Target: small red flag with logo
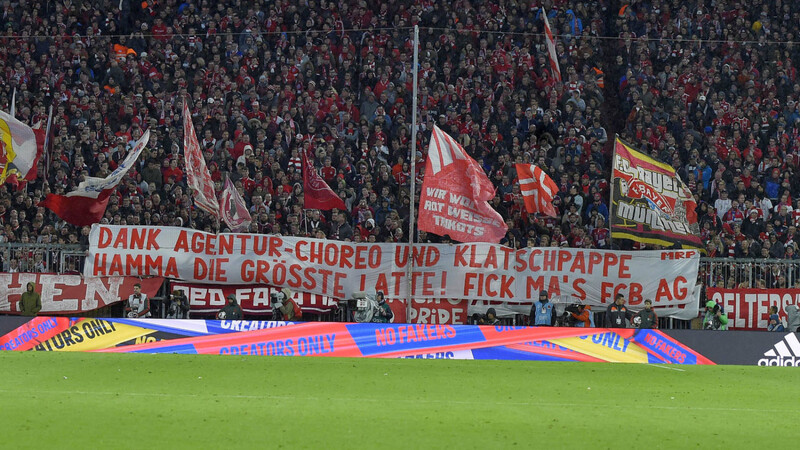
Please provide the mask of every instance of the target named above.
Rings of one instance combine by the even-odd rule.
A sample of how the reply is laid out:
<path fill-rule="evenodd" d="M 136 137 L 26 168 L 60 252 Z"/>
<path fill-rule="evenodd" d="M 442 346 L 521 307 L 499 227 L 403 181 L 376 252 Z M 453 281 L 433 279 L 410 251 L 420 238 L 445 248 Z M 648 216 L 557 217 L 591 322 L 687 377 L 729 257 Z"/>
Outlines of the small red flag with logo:
<path fill-rule="evenodd" d="M 540 213 L 552 217 L 557 217 L 557 213 L 552 201 L 558 190 L 556 183 L 540 168 L 532 164 L 515 164 L 521 190 L 526 209 L 530 213 Z"/>
<path fill-rule="evenodd" d="M 305 151 L 302 151 L 303 163 L 304 195 L 304 208 L 311 209 L 329 210 L 334 209 L 347 210 L 343 201 L 320 176 L 307 156 Z"/>

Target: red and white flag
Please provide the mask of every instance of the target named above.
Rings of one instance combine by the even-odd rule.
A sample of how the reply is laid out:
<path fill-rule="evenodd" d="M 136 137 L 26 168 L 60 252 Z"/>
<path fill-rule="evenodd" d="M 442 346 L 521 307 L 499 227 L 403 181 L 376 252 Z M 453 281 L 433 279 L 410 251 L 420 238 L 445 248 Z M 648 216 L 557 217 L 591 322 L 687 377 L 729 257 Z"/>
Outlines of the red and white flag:
<path fill-rule="evenodd" d="M 329 210 L 334 209 L 347 210 L 343 201 L 320 176 L 307 156 L 305 151 L 301 151 L 303 159 L 304 199 L 304 209 L 311 209 Z"/>
<path fill-rule="evenodd" d="M 526 209 L 530 213 L 538 213 L 553 217 L 557 217 L 557 212 L 552 202 L 554 197 L 558 191 L 558 187 L 554 181 L 540 168 L 532 164 L 515 164 L 521 190 Z"/>
<path fill-rule="evenodd" d="M 68 223 L 78 226 L 87 226 L 100 222 L 106 209 L 109 198 L 116 187 L 122 180 L 138 158 L 142 151 L 149 141 L 151 131 L 147 130 L 124 159 L 112 173 L 105 178 L 88 177 L 78 185 L 76 189 L 64 195 L 50 194 L 37 205 L 47 207 Z"/>
<path fill-rule="evenodd" d="M 214 185 L 202 154 L 190 113 L 188 99 L 184 98 L 183 114 L 184 132 L 184 145 L 185 167 L 188 185 L 192 190 L 195 203 L 197 206 L 213 216 L 219 215 L 219 205 L 216 196 Z"/>
<path fill-rule="evenodd" d="M 40 123 L 33 128 L 21 122 L 10 114 L 0 111 L 0 169 L 0 184 L 7 182 L 21 188 L 25 182 L 34 180 L 37 175 L 37 165 L 43 153 L 45 136 L 45 132 Z"/>
<path fill-rule="evenodd" d="M 454 240 L 462 242 L 485 242 L 498 243 L 506 233 L 507 227 L 502 217 L 487 203 L 495 196 L 495 189 L 483 170 L 453 138 L 434 125 L 429 147 L 420 201 L 418 229 L 440 235 L 448 235 Z"/>
<path fill-rule="evenodd" d="M 243 232 L 248 230 L 252 221 L 251 216 L 242 197 L 230 179 L 226 176 L 226 181 L 224 189 L 220 197 L 220 215 L 231 231 L 236 233 Z"/>
<path fill-rule="evenodd" d="M 542 7 L 542 15 L 544 22 L 546 42 L 551 70 L 552 74 L 556 81 L 560 81 L 562 80 L 557 56 L 553 34 L 549 24 L 545 10 Z"/>

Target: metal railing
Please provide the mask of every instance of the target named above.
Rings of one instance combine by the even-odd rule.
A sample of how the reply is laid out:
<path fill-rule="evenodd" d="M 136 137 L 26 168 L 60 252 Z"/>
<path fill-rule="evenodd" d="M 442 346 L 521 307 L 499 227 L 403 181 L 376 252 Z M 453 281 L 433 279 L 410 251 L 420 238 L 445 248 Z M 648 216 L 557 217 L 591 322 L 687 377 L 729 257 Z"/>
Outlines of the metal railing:
<path fill-rule="evenodd" d="M 800 260 L 770 259 L 744 259 L 722 258 L 701 258 L 699 273 L 699 281 L 707 287 L 730 288 L 789 288 L 800 284 Z"/>
<path fill-rule="evenodd" d="M 67 273 L 78 273 L 82 272 L 86 256 L 87 247 L 79 244 L 55 244 L 33 243 L 0 243 L 0 268 L 5 272 Z"/>

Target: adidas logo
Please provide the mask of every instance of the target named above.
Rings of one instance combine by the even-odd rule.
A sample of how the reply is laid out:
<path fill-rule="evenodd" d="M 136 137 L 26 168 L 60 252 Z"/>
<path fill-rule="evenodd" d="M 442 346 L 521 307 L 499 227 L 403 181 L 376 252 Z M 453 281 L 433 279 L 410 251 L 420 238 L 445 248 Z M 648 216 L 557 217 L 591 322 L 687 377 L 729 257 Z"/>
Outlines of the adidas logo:
<path fill-rule="evenodd" d="M 800 341 L 795 333 L 788 333 L 781 341 L 774 345 L 774 348 L 764 353 L 765 358 L 759 359 L 758 366 L 787 366 L 800 367 Z"/>

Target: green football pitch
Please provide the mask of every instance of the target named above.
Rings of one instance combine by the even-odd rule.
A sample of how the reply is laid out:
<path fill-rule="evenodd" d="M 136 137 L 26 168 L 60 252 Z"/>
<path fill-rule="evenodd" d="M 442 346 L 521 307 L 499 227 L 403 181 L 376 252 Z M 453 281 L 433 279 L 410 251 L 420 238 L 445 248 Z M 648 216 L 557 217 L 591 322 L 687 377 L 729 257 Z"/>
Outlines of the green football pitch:
<path fill-rule="evenodd" d="M 116 354 L 0 352 L 0 441 L 5 448 L 187 448 L 353 448 L 475 448 L 498 447 L 615 448 L 790 447 L 800 431 L 800 372 L 795 368 L 668 366 L 622 364 L 423 360 L 349 359 Z"/>

